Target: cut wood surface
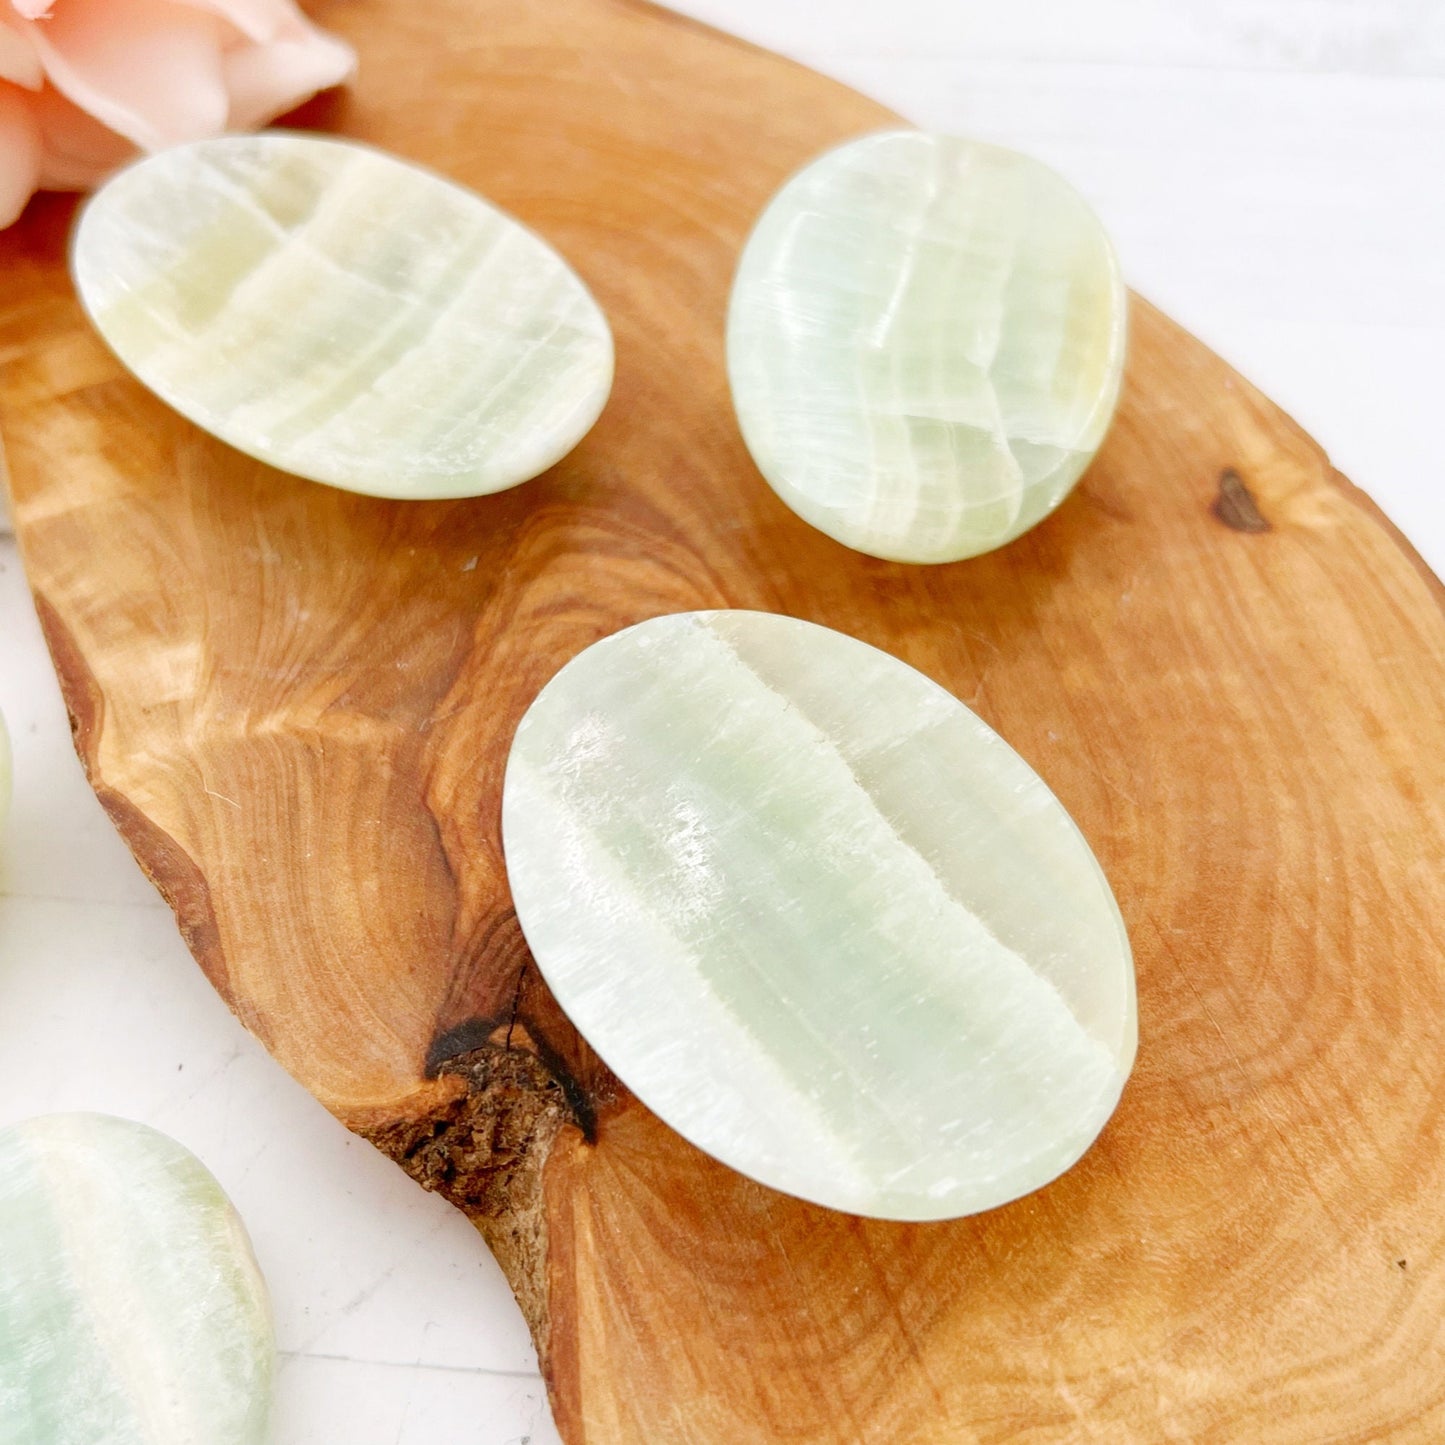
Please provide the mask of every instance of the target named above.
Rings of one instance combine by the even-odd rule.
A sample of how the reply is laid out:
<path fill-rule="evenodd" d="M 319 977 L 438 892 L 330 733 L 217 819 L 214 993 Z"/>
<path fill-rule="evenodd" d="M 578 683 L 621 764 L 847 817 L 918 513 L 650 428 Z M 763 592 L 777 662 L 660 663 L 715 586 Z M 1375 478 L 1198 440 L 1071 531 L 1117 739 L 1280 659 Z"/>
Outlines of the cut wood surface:
<path fill-rule="evenodd" d="M 333 0 L 314 9 L 361 49 L 361 82 L 309 118 L 449 173 L 507 207 L 558 247 L 596 292 L 617 332 L 618 384 L 599 426 L 570 458 L 533 484 L 478 501 L 405 504 L 353 496 L 276 474 L 197 431 L 126 376 L 84 322 L 64 270 L 71 202 L 45 197 L 0 242 L 0 415 L 25 563 L 91 779 L 215 986 L 283 1064 L 337 1116 L 469 1213 L 500 1258 L 529 1318 L 568 1445 L 1040 1442 L 1437 1442 L 1445 1430 L 1445 615 L 1440 588 L 1396 533 L 1279 411 L 1167 318 L 1137 301 L 1121 413 L 1099 459 L 1058 514 L 1001 553 L 936 569 L 887 564 L 846 551 L 789 514 L 750 465 L 730 410 L 721 348 L 727 288 L 743 235 L 777 183 L 825 145 L 892 121 L 877 105 L 775 57 L 623 0 Z M 917 1227 L 856 1220 L 772 1194 L 699 1155 L 632 1100 L 576 1037 L 532 968 L 509 901 L 499 842 L 501 769 L 520 713 L 561 664 L 593 640 L 649 615 L 719 605 L 767 609 L 820 621 L 896 653 L 973 706 L 1041 772 L 1079 822 L 1113 881 L 1137 951 L 1142 1048 L 1117 1116 L 1079 1166 L 1042 1192 L 970 1221 Z"/>

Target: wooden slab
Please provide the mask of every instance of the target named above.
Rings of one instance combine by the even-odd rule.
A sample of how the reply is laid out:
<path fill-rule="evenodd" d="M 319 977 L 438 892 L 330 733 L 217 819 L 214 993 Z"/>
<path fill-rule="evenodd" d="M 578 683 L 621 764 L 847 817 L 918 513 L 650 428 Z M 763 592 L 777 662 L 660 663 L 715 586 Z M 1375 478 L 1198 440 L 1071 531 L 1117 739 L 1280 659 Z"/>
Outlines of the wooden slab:
<path fill-rule="evenodd" d="M 1445 627 L 1441 590 L 1398 536 L 1278 410 L 1163 316 L 1137 302 L 1124 404 L 1103 455 L 1059 514 L 1001 554 L 938 569 L 895 566 L 846 552 L 787 513 L 748 463 L 729 408 L 721 348 L 726 290 L 741 238 L 773 187 L 821 147 L 890 120 L 877 106 L 781 60 L 623 0 L 333 0 L 316 10 L 362 50 L 361 84 L 316 119 L 456 175 L 523 217 L 573 260 L 611 315 L 619 344 L 618 386 L 601 424 L 573 456 L 537 483 L 475 503 L 405 505 L 350 496 L 274 474 L 199 434 L 125 377 L 82 321 L 61 262 L 70 204 L 47 198 L 0 241 L 0 410 L 26 564 L 92 780 L 219 991 L 284 1064 L 337 1116 L 468 1211 L 502 1259 L 532 1325 L 568 1445 L 1153 1441 L 1256 1445 L 1445 1439 Z M 834 625 L 902 656 L 974 706 L 1041 771 L 1082 825 L 1115 885 L 1138 952 L 1141 1060 L 1115 1120 L 1080 1166 L 1048 1189 L 989 1215 L 941 1227 L 873 1224 L 809 1208 L 739 1179 L 683 1144 L 618 1087 L 571 1031 L 534 973 L 510 908 L 498 840 L 499 783 L 512 728 L 541 683 L 586 643 L 642 617 L 701 605 L 767 608 Z"/>

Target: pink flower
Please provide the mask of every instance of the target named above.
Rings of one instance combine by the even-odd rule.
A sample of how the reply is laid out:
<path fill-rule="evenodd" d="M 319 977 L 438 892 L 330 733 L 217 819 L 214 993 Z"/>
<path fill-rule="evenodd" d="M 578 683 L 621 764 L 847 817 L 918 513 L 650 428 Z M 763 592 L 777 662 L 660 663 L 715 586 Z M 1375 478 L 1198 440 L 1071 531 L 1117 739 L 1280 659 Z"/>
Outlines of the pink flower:
<path fill-rule="evenodd" d="M 87 189 L 132 154 L 230 130 L 253 128 L 351 75 L 356 60 L 349 46 L 312 25 L 291 0 L 0 0 L 0 228 L 14 221 L 35 189 Z"/>

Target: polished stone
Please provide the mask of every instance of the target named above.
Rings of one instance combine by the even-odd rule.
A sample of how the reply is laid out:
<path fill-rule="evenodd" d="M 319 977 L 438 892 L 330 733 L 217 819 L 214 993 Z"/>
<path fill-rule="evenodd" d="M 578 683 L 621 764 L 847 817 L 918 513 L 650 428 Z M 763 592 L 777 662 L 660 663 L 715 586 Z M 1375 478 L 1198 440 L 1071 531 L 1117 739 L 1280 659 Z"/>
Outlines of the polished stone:
<path fill-rule="evenodd" d="M 1058 506 L 1098 450 L 1115 408 L 1124 357 L 1126 294 L 1109 240 L 1085 202 L 1058 175 L 1028 157 L 987 145 L 912 130 L 871 135 L 827 153 L 790 180 L 768 206 L 746 245 L 735 280 L 728 325 L 728 368 L 742 433 L 763 476 L 796 514 L 851 548 L 891 560 L 920 563 L 948 562 L 985 552 L 1015 538 Z"/>
<path fill-rule="evenodd" d="M 694 612 L 647 621 L 590 646 L 550 680 L 519 725 L 505 774 L 503 832 L 507 870 L 521 926 L 547 983 L 580 1031 L 647 1106 L 703 1150 L 770 1186 L 841 1210 L 900 1219 L 940 1219 L 991 1208 L 1046 1184 L 1080 1157 L 1113 1111 L 1134 1056 L 1137 1024 L 1131 951 L 1110 887 L 1078 829 L 1039 777 L 999 736 L 945 690 L 894 657 L 841 634 L 798 620 L 754 612 Z"/>
<path fill-rule="evenodd" d="M 71 266 L 81 299 L 102 336 L 126 365 L 176 410 L 244 452 L 287 471 L 359 492 L 402 498 L 471 496 L 495 492 L 532 478 L 569 452 L 596 421 L 611 388 L 614 349 L 605 317 L 579 278 L 547 243 L 472 192 L 385 154 L 352 143 L 287 133 L 223 137 L 158 153 L 117 174 L 85 207 L 75 231 Z"/>
<path fill-rule="evenodd" d="M 44 1116 L 0 1131 L 0 1445 L 259 1445 L 266 1440 L 275 1354 L 266 1292 L 241 1222 L 216 1181 L 189 1151 L 150 1128 L 100 1114 Z"/>

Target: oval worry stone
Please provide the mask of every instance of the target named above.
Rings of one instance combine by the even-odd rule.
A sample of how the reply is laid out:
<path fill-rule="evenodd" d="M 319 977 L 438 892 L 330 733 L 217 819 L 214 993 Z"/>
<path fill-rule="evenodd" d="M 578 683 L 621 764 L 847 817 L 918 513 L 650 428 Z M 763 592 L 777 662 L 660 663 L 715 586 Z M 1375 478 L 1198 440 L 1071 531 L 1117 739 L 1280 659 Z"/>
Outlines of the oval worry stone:
<path fill-rule="evenodd" d="M 919 563 L 946 562 L 982 553 L 1015 538 L 1058 506 L 1097 451 L 1115 408 L 1124 357 L 1126 294 L 1109 240 L 1085 201 L 1054 173 L 1030 158 L 989 145 L 912 131 L 873 134 L 824 155 L 790 180 L 767 207 L 745 247 L 735 280 L 728 323 L 728 367 L 739 423 L 758 468 L 783 501 L 801 517 L 849 547 L 886 559 Z"/>
<path fill-rule="evenodd" d="M 354 143 L 275 132 L 214 139 L 161 152 L 120 171 L 83 209 L 72 245 L 72 270 L 81 300 L 103 338 L 127 367 L 176 410 L 242 451 L 289 472 L 358 492 L 400 498 L 440 498 L 494 493 L 536 476 L 570 451 L 596 421 L 611 388 L 614 349 L 605 317 L 581 281 L 548 244 L 474 193 L 397 159 Z"/>
<path fill-rule="evenodd" d="M 139 1124 L 93 1113 L 44 1116 L 0 1131 L 0 1443 L 20 1445 L 259 1445 L 266 1439 L 274 1366 L 274 1344 L 267 1296 L 243 1226 L 219 1185 L 194 1156 L 168 1137 Z"/>
<path fill-rule="evenodd" d="M 1113 894 L 1080 832 L 1038 776 L 998 735 L 942 688 L 889 654 L 812 623 L 763 613 L 724 611 L 666 615 L 592 645 L 550 680 L 523 719 L 509 756 L 502 803 L 505 856 L 518 918 L 539 967 L 566 1013 L 618 1076 L 664 1121 L 713 1156 L 777 1190 L 855 1213 L 919 1221 L 994 1207 L 1047 1183 L 1079 1158 L 1112 1113 L 1135 1055 L 1136 1021 L 1132 956 Z"/>

